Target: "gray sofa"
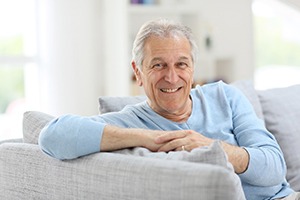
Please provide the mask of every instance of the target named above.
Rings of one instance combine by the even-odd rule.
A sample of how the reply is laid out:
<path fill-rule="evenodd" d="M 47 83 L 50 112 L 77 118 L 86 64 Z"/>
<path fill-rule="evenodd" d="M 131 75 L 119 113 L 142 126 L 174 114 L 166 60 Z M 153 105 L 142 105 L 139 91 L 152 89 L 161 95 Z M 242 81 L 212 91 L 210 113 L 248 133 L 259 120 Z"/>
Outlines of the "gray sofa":
<path fill-rule="evenodd" d="M 215 199 L 230 200 L 240 200 L 245 199 L 239 178 L 234 172 L 232 167 L 218 142 L 208 147 L 196 149 L 191 152 L 154 153 L 142 148 L 135 148 L 106 153 L 98 153 L 67 161 L 62 161 L 54 159 L 41 152 L 37 144 L 39 132 L 53 117 L 44 113 L 33 111 L 24 113 L 23 128 L 23 138 L 14 140 L 0 142 L 0 199 L 167 199 L 200 199 L 211 200 Z M 255 91 L 250 81 L 240 81 L 232 84 L 240 89 L 250 100 L 258 116 L 265 122 L 266 126 L 276 137 L 284 153 L 287 165 L 287 179 L 294 190 L 300 191 L 300 89 L 300 85 L 284 88 L 279 88 L 262 91 Z M 99 97 L 100 113 L 109 112 L 121 109 L 124 105 L 136 103 L 142 101 L 145 97 Z"/>

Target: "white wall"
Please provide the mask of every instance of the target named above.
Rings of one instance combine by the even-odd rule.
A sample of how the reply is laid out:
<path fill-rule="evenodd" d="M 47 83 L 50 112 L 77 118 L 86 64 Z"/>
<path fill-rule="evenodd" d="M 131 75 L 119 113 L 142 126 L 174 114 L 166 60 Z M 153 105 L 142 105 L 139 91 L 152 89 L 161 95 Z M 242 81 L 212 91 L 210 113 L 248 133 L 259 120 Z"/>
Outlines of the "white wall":
<path fill-rule="evenodd" d="M 209 25 L 211 30 L 213 46 L 211 50 L 211 56 L 220 61 L 217 63 L 225 64 L 220 68 L 216 68 L 214 73 L 218 75 L 218 70 L 225 72 L 224 76 L 228 79 L 229 82 L 241 79 L 253 79 L 254 65 L 254 53 L 253 30 L 251 5 L 253 1 L 249 0 L 228 0 L 224 1 L 218 0 L 211 0 L 209 1 L 198 1 L 199 7 L 202 17 L 206 20 Z M 202 72 L 205 73 L 206 70 L 204 65 Z M 221 69 L 223 67 L 226 69 Z"/>
<path fill-rule="evenodd" d="M 41 101 L 42 110 L 48 113 L 55 115 L 70 113 L 86 115 L 97 114 L 97 99 L 101 92 L 101 88 L 103 76 L 100 72 L 101 66 L 102 51 L 101 46 L 104 42 L 100 40 L 102 36 L 101 29 L 101 19 L 103 19 L 101 7 L 98 0 L 38 0 L 38 29 L 39 41 L 38 48 L 40 61 Z"/>
<path fill-rule="evenodd" d="M 130 61 L 131 59 L 128 55 L 128 40 L 127 36 L 128 28 L 127 12 L 126 7 L 129 2 L 122 0 L 102 0 L 102 6 L 104 10 L 103 14 L 104 16 L 104 20 L 103 29 L 104 37 L 102 38 L 104 43 L 102 50 L 104 54 L 104 66 L 101 67 L 105 75 L 104 77 L 103 91 L 102 95 L 113 96 L 125 96 L 130 94 L 130 83 L 129 74 L 132 70 L 131 69 Z"/>

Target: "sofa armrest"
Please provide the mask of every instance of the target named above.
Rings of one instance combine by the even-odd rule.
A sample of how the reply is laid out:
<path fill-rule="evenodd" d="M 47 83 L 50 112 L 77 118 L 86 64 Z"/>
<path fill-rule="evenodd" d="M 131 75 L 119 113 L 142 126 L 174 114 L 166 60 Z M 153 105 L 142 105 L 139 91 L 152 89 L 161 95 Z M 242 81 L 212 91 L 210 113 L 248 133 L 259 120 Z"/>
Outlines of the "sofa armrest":
<path fill-rule="evenodd" d="M 17 138 L 13 139 L 9 139 L 0 141 L 0 144 L 7 143 L 23 143 L 23 139 L 21 138 Z"/>
<path fill-rule="evenodd" d="M 203 199 L 210 200 L 214 199 L 235 200 L 240 200 L 245 199 L 239 178 L 235 173 L 223 167 L 209 164 L 195 163 L 183 161 L 167 160 L 132 156 L 113 153 L 97 153 L 74 160 L 62 161 L 51 158 L 42 153 L 37 145 L 21 143 L 6 143 L 0 145 L 0 199 L 113 199 L 196 199 Z"/>

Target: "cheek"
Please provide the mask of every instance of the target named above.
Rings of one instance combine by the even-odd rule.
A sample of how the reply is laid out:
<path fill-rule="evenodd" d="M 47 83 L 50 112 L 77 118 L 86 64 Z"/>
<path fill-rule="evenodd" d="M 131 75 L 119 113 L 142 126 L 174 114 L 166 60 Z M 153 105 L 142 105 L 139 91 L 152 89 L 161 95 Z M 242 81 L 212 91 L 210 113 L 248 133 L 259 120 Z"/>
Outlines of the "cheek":
<path fill-rule="evenodd" d="M 182 78 L 188 83 L 193 83 L 194 79 L 193 81 L 193 71 L 191 70 L 187 71 L 185 71 L 187 72 L 182 74 Z"/>
<path fill-rule="evenodd" d="M 158 73 L 151 72 L 147 74 L 147 80 L 146 80 L 149 85 L 155 85 L 161 78 L 160 74 Z"/>

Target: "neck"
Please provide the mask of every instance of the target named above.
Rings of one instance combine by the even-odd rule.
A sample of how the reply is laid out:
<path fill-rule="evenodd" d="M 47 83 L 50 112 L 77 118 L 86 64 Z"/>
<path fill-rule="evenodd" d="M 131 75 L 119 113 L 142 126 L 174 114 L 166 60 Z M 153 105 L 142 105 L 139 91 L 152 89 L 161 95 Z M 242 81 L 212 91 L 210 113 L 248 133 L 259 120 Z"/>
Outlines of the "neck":
<path fill-rule="evenodd" d="M 165 118 L 175 122 L 182 123 L 187 121 L 190 116 L 192 112 L 192 102 L 191 98 L 189 98 L 187 104 L 181 110 L 174 112 L 173 112 L 166 110 L 162 111 L 158 111 L 152 108 L 154 111 Z"/>

